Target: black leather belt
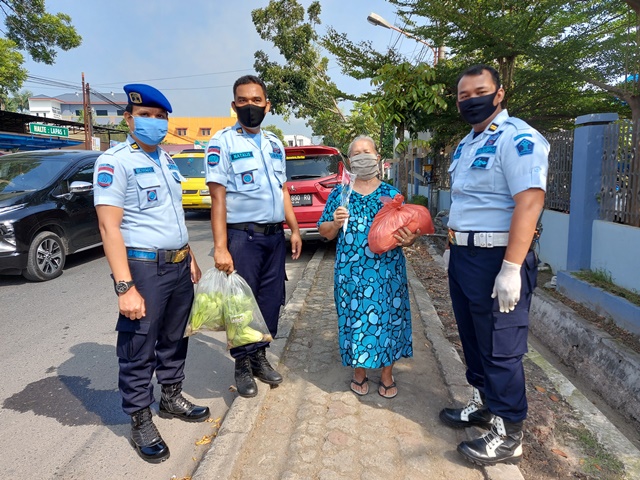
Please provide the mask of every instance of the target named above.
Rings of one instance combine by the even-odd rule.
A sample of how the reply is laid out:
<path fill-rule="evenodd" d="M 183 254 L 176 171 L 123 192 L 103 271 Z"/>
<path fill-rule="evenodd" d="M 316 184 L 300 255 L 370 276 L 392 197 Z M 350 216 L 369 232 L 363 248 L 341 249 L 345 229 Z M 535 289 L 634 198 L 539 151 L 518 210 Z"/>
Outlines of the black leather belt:
<path fill-rule="evenodd" d="M 265 224 L 257 223 L 228 223 L 226 228 L 237 230 L 248 231 L 252 231 L 255 233 L 260 233 L 266 235 L 272 235 L 283 231 L 283 227 L 282 223 L 263 223 Z"/>
<path fill-rule="evenodd" d="M 157 263 L 159 259 L 164 257 L 165 263 L 180 263 L 187 258 L 189 251 L 189 246 L 187 245 L 177 250 L 151 249 L 127 247 L 127 259 Z"/>

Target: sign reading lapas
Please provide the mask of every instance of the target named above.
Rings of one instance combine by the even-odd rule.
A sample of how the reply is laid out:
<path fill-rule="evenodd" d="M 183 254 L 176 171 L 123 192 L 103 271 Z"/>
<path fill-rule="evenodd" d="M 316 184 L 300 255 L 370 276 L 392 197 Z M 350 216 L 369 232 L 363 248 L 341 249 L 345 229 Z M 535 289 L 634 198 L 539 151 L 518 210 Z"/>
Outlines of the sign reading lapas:
<path fill-rule="evenodd" d="M 69 132 L 68 128 L 49 125 L 40 124 L 34 123 L 29 124 L 29 129 L 30 133 L 35 134 L 55 136 L 62 137 L 69 137 Z"/>

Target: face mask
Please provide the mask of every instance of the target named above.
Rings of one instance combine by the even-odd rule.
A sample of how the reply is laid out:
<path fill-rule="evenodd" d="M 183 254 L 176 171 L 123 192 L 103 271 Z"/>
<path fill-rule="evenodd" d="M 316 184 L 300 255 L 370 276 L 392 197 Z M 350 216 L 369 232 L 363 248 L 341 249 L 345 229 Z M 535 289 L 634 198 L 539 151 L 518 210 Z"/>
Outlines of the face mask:
<path fill-rule="evenodd" d="M 470 98 L 459 103 L 459 109 L 461 114 L 465 121 L 472 125 L 476 125 L 482 123 L 494 113 L 498 107 L 492 104 L 497 94 L 497 90 L 495 93 L 474 98 Z"/>
<path fill-rule="evenodd" d="M 357 175 L 357 178 L 364 180 L 368 180 L 376 176 L 379 172 L 378 160 L 377 155 L 370 153 L 362 153 L 351 157 L 350 158 L 351 172 Z"/>
<path fill-rule="evenodd" d="M 240 107 L 236 106 L 236 111 L 238 118 L 239 122 L 244 126 L 250 128 L 255 128 L 259 126 L 262 122 L 266 114 L 265 112 L 266 106 L 258 106 L 251 104 Z"/>
<path fill-rule="evenodd" d="M 134 129 L 133 133 L 136 138 L 146 145 L 154 146 L 160 144 L 165 137 L 168 131 L 168 120 L 155 118 L 139 117 L 134 116 Z"/>

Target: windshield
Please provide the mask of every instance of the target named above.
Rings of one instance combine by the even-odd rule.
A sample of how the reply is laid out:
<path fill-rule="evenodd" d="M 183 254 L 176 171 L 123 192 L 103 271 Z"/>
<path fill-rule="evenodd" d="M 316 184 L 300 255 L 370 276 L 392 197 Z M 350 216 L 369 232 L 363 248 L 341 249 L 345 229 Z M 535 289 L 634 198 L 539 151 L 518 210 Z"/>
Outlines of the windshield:
<path fill-rule="evenodd" d="M 333 175 L 338 173 L 338 164 L 340 160 L 340 155 L 322 155 L 313 157 L 307 157 L 303 159 L 288 159 L 286 163 L 287 175 L 288 181 L 297 180 L 321 178 Z"/>
<path fill-rule="evenodd" d="M 204 157 L 191 157 L 173 158 L 174 162 L 178 165 L 180 172 L 185 178 L 205 178 L 204 161 Z"/>
<path fill-rule="evenodd" d="M 40 160 L 24 158 L 18 159 L 0 158 L 0 193 L 6 193 L 37 190 L 41 189 L 53 181 L 69 164 L 66 160 Z"/>

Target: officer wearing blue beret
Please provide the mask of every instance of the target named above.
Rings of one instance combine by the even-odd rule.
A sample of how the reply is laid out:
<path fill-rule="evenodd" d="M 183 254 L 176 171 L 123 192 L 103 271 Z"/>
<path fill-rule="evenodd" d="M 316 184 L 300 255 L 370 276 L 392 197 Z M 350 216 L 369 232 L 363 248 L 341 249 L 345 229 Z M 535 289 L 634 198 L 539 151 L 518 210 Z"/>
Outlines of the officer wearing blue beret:
<path fill-rule="evenodd" d="M 450 293 L 467 366 L 467 380 L 473 388 L 472 398 L 464 408 L 446 408 L 440 412 L 441 421 L 452 427 L 463 428 L 472 425 L 491 429 L 483 437 L 459 444 L 458 451 L 473 463 L 486 465 L 517 461 L 522 457 L 523 422 L 528 412 L 522 358 L 527 350 L 529 304 L 537 280 L 537 260 L 531 248 L 537 224 L 544 202 L 548 164 L 549 144 L 540 133 L 518 118 L 512 117 L 500 106 L 505 94 L 501 86 L 498 72 L 490 66 L 476 65 L 462 72 L 457 85 L 457 105 L 462 116 L 473 129 L 460 143 L 454 153 L 450 168 L 452 201 L 449 220 L 449 249 L 444 255 L 448 265 Z"/>
<path fill-rule="evenodd" d="M 173 109 L 163 93 L 148 85 L 130 84 L 123 87 L 129 101 L 124 114 L 130 133 L 127 140 L 104 152 L 96 161 L 94 179 L 95 202 L 105 253 L 111 269 L 120 313 L 117 322 L 117 355 L 119 359 L 119 381 L 123 410 L 131 416 L 131 443 L 144 460 L 154 463 L 162 462 L 169 457 L 169 449 L 153 422 L 150 406 L 154 401 L 152 379 L 154 374 L 161 385 L 160 416 L 194 422 L 205 421 L 209 416 L 209 407 L 194 405 L 181 394 L 188 340 L 184 334 L 194 295 L 193 283 L 199 282 L 201 272 L 188 245 L 188 235 L 181 200 L 183 178 L 171 157 L 159 147 L 168 130 L 168 115 Z"/>
<path fill-rule="evenodd" d="M 298 259 L 302 244 L 298 226 L 286 185 L 286 161 L 284 147 L 276 135 L 259 127 L 270 108 L 265 85 L 258 77 L 247 75 L 238 79 L 233 86 L 234 100 L 231 104 L 239 119 L 236 125 L 216 133 L 209 142 L 206 157 L 206 178 L 212 198 L 211 222 L 214 239 L 214 261 L 217 268 L 228 273 L 235 269 L 249 284 L 272 336 L 276 337 L 280 309 L 285 299 L 285 242 L 283 224 L 285 219 L 291 230 L 292 259 Z M 235 360 L 235 377 L 238 393 L 244 397 L 254 397 L 257 391 L 254 375 L 264 382 L 273 385 L 282 383 L 282 376 L 267 362 L 265 341 L 231 349 L 230 353 Z"/>

